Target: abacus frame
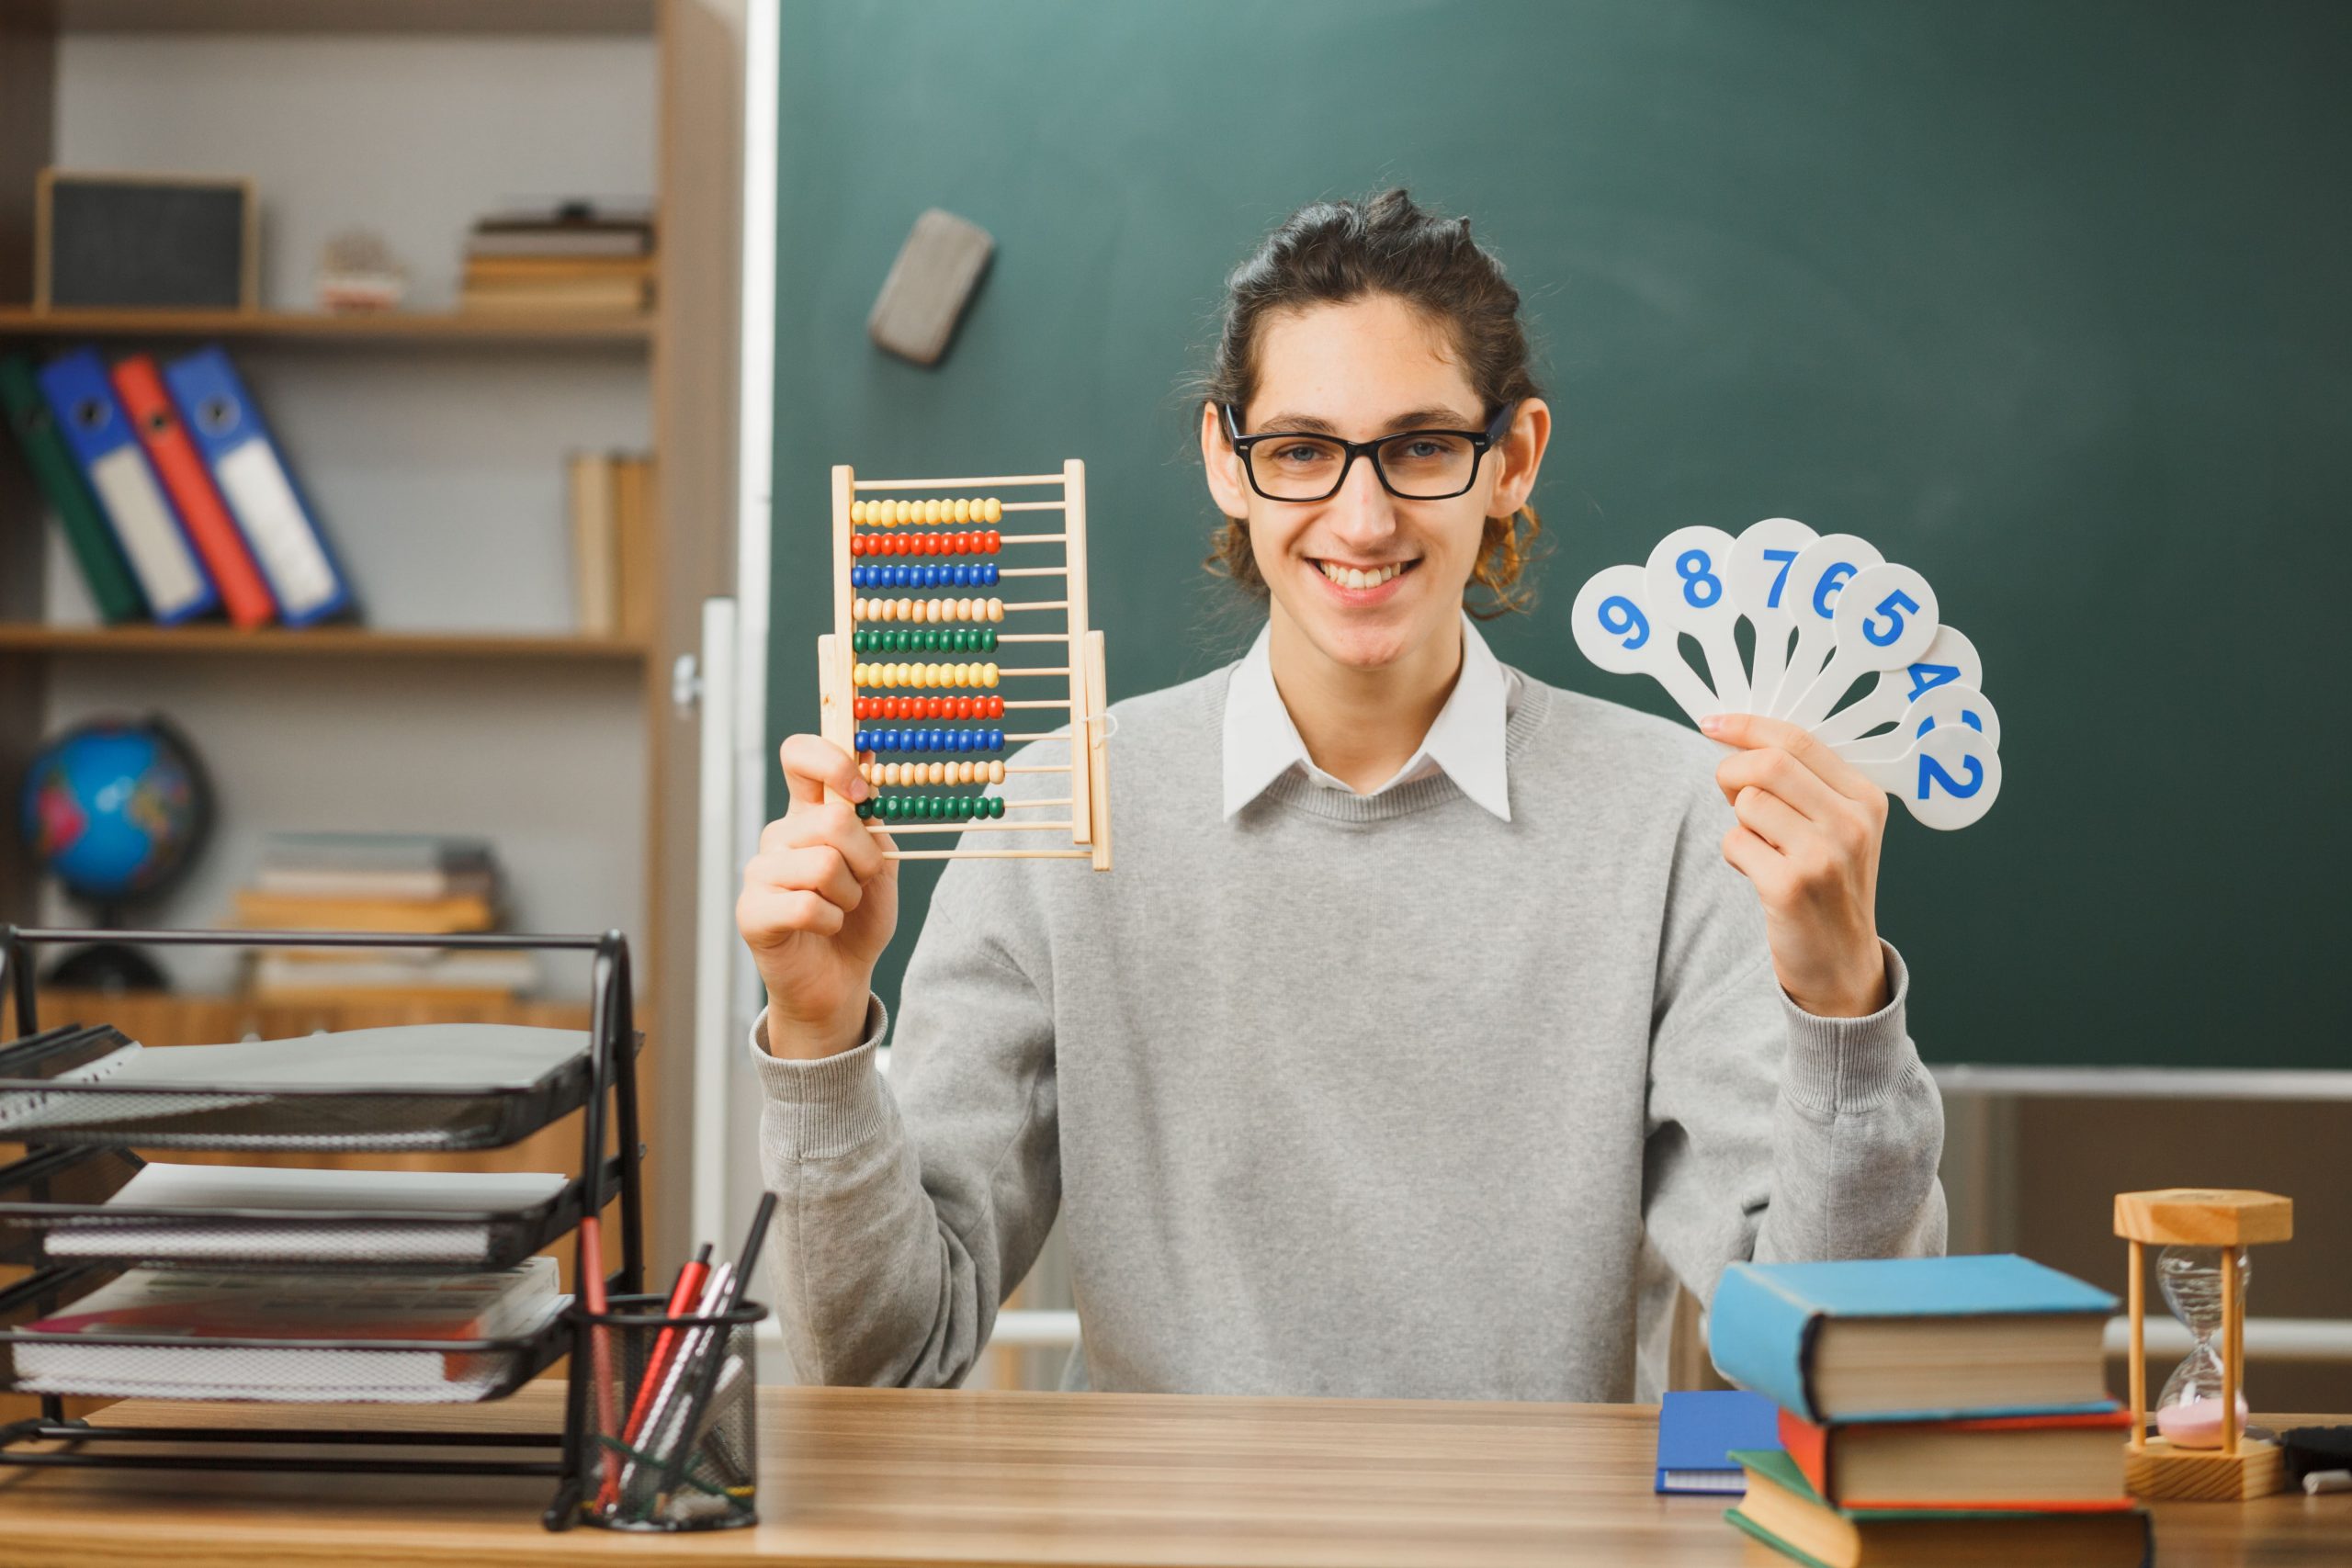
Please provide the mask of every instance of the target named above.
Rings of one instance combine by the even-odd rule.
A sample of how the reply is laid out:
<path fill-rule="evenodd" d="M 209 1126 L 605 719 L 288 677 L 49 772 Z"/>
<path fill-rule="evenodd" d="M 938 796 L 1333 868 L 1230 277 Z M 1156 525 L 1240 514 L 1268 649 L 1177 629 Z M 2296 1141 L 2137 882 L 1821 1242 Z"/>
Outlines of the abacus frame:
<path fill-rule="evenodd" d="M 1112 867 L 1103 636 L 1089 623 L 1085 479 L 1083 460 L 1068 459 L 1057 474 L 881 479 L 860 479 L 849 464 L 831 468 L 833 630 L 818 637 L 821 735 L 865 764 L 873 756 L 854 751 L 857 735 L 853 570 L 854 505 L 864 499 L 910 499 L 903 492 L 1059 489 L 1058 497 L 1000 502 L 1005 513 L 1062 513 L 1061 531 L 1001 534 L 1001 546 L 1061 545 L 1061 564 L 1001 568 L 1001 577 L 1065 577 L 1063 598 L 1007 602 L 1006 612 L 1063 614 L 1063 631 L 1001 634 L 1001 642 L 1064 644 L 1063 666 L 1002 666 L 999 678 L 1053 679 L 1066 685 L 1067 697 L 1005 699 L 1006 710 L 1067 709 L 1070 720 L 1067 736 L 1056 737 L 1050 729 L 1007 732 L 1007 742 L 1061 739 L 1069 744 L 1069 761 L 1022 764 L 1012 771 L 1069 773 L 1068 795 L 1007 805 L 1016 807 L 1068 807 L 1066 818 L 1042 821 L 1012 818 L 972 822 L 875 821 L 872 828 L 893 835 L 1069 831 L 1071 848 L 888 850 L 885 855 L 900 861 L 976 859 L 1079 859 L 1103 872 Z"/>

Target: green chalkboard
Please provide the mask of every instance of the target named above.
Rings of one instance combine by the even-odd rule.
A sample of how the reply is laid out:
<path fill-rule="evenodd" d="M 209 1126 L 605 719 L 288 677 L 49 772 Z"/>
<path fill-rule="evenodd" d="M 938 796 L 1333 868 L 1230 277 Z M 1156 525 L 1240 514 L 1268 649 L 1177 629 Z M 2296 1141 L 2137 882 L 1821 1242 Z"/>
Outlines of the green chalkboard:
<path fill-rule="evenodd" d="M 1200 566 L 1214 523 L 1180 386 L 1209 338 L 1222 276 L 1266 227 L 1304 200 L 1397 184 L 1474 221 L 1522 288 L 1560 429 L 1536 497 L 1552 545 L 1539 612 L 1490 633 L 1500 654 L 1544 679 L 1667 712 L 1653 688 L 1587 666 L 1565 629 L 1576 586 L 1679 525 L 1786 515 L 1863 536 L 1925 573 L 1980 649 L 2004 723 L 2005 796 L 1985 822 L 1955 836 L 1890 827 L 1881 921 L 1915 965 L 1914 1032 L 1934 1061 L 2314 1066 L 2348 1063 L 2346 745 L 2336 699 L 2352 565 L 2351 6 L 2064 0 L 1644 0 L 1474 4 L 829 0 L 785 7 L 781 68 L 771 728 L 815 728 L 814 637 L 827 618 L 827 466 L 951 475 L 1090 464 L 1095 622 L 1108 630 L 1114 697 L 1192 677 L 1238 654 L 1250 625 Z M 865 316 L 916 214 L 937 204 L 994 233 L 995 265 L 944 366 L 919 370 L 869 346 Z M 931 878 L 912 874 L 902 961 Z"/>

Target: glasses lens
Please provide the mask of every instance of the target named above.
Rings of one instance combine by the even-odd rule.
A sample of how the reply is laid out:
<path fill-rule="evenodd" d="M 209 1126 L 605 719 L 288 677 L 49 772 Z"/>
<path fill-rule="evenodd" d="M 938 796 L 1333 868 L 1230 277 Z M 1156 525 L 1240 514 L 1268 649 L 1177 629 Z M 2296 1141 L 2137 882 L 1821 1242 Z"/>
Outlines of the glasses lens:
<path fill-rule="evenodd" d="M 1402 497 L 1439 500 L 1461 493 L 1469 487 L 1476 464 L 1476 449 L 1470 438 L 1448 433 L 1415 432 L 1397 436 L 1383 444 L 1378 450 L 1381 468 L 1392 489 Z"/>
<path fill-rule="evenodd" d="M 1284 434 L 1257 443 L 1250 450 L 1251 471 L 1260 489 L 1273 499 L 1317 500 L 1335 490 L 1346 460 L 1345 449 L 1337 444 L 1311 436 Z"/>

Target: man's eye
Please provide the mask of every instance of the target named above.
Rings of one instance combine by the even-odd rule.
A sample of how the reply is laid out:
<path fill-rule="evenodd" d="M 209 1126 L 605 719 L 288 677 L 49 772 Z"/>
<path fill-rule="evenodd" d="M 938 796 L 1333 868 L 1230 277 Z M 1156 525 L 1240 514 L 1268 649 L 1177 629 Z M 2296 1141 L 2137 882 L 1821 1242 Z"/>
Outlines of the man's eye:
<path fill-rule="evenodd" d="M 1309 444 L 1296 444 L 1275 448 L 1274 455 L 1277 461 L 1292 466 L 1302 466 L 1329 458 L 1329 454 L 1325 448 Z"/>

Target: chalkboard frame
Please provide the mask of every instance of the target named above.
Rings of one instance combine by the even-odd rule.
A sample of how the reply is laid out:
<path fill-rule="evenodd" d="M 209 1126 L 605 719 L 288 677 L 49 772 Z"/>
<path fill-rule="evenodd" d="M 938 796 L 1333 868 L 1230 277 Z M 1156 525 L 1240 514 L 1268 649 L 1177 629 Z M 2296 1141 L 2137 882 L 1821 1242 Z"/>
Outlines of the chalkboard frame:
<path fill-rule="evenodd" d="M 259 310 L 259 255 L 258 207 L 254 181 L 250 177 L 44 169 L 38 175 L 35 221 L 34 309 L 221 309 L 250 312 Z M 225 302 L 198 304 L 175 300 L 128 299 L 99 301 L 76 299 L 61 308 L 55 299 L 59 232 L 56 222 L 56 199 L 61 186 L 71 192 L 78 188 L 107 187 L 146 193 L 160 191 L 207 191 L 233 197 L 239 207 L 237 252 L 232 280 L 233 299 Z"/>

